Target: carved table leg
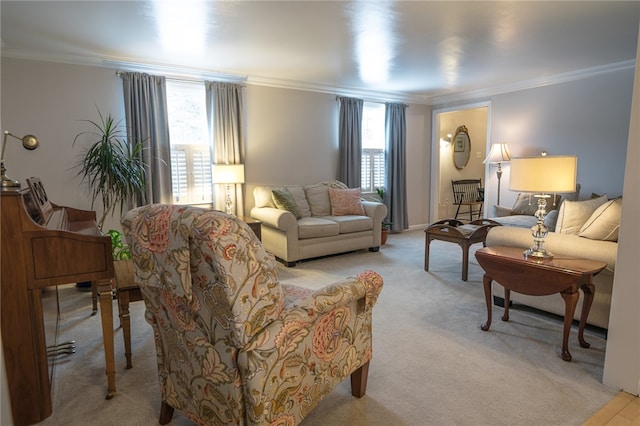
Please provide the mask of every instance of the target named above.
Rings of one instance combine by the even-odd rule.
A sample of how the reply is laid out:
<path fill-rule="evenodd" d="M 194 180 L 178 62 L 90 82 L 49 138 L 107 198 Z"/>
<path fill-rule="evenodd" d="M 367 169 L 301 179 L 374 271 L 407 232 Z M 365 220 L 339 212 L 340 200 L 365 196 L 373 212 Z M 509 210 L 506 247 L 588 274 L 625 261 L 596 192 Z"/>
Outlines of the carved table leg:
<path fill-rule="evenodd" d="M 96 282 L 97 290 L 99 296 L 102 326 L 104 351 L 108 389 L 106 399 L 112 399 L 116 392 L 115 375 L 114 340 L 113 333 L 113 313 L 112 290 L 111 280 L 101 280 Z"/>
<path fill-rule="evenodd" d="M 594 297 L 595 287 L 591 282 L 589 284 L 582 286 L 584 297 L 580 321 L 578 334 L 578 338 L 580 346 L 584 348 L 589 348 L 591 344 L 584 340 L 584 330 L 586 323 Z"/>
<path fill-rule="evenodd" d="M 565 308 L 564 325 L 563 332 L 562 355 L 562 359 L 568 362 L 572 360 L 572 357 L 568 349 L 568 339 L 572 323 L 575 310 L 579 296 L 579 292 L 572 293 L 566 292 L 562 292 L 561 295 L 565 302 Z"/>
<path fill-rule="evenodd" d="M 504 312 L 502 318 L 503 321 L 509 321 L 509 317 L 510 299 L 510 289 L 505 288 L 504 291 Z"/>
<path fill-rule="evenodd" d="M 120 325 L 122 327 L 123 333 L 126 362 L 126 368 L 128 369 L 132 368 L 132 363 L 131 359 L 132 355 L 131 347 L 130 314 L 129 306 L 130 300 L 128 291 L 119 291 L 118 294 L 119 311 Z"/>
<path fill-rule="evenodd" d="M 491 291 L 491 285 L 492 279 L 489 275 L 485 273 L 483 277 L 483 285 L 484 289 L 485 299 L 487 310 L 487 321 L 480 327 L 484 331 L 488 331 L 491 325 L 492 319 L 492 314 Z"/>

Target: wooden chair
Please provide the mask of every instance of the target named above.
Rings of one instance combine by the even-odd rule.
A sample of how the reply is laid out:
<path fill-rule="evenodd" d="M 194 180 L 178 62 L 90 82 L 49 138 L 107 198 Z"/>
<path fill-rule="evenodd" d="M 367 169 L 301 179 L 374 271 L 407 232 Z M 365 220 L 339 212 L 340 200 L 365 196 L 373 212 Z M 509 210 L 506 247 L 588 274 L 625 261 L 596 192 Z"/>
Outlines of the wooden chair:
<path fill-rule="evenodd" d="M 463 180 L 452 180 L 452 186 L 454 203 L 457 207 L 455 219 L 458 219 L 459 214 L 466 212 L 460 212 L 462 206 L 468 206 L 469 221 L 473 221 L 473 216 L 476 212 L 478 220 L 481 218 L 484 200 L 484 189 L 482 185 L 481 179 L 465 179 Z"/>

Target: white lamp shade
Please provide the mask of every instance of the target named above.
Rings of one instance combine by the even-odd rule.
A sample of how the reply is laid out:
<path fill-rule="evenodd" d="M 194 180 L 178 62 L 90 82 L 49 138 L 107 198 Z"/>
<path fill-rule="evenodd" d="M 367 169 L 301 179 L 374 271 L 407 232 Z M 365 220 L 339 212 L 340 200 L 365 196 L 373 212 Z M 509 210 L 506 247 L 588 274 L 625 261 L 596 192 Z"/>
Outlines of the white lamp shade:
<path fill-rule="evenodd" d="M 497 143 L 492 145 L 491 149 L 489 154 L 483 162 L 485 164 L 491 164 L 507 162 L 511 161 L 511 154 L 509 149 L 506 143 Z"/>
<path fill-rule="evenodd" d="M 213 183 L 220 184 L 230 184 L 243 183 L 245 182 L 244 173 L 244 164 L 212 164 L 212 179 Z"/>
<path fill-rule="evenodd" d="M 539 157 L 529 157 L 511 158 L 511 165 L 509 189 L 513 191 L 534 193 L 539 194 L 545 194 L 567 192 L 574 192 L 576 187 L 577 161 L 577 156 L 543 156 Z"/>

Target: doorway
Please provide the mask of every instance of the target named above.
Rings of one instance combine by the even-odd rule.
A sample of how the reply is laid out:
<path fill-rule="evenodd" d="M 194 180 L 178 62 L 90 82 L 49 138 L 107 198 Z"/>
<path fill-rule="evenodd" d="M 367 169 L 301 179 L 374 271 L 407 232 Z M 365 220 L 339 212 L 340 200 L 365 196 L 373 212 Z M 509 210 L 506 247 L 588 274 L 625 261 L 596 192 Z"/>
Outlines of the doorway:
<path fill-rule="evenodd" d="M 488 151 L 490 136 L 490 102 L 483 102 L 443 109 L 434 109 L 432 117 L 433 121 L 431 178 L 430 223 L 442 219 L 455 217 L 455 210 L 453 202 L 453 192 L 451 188 L 451 180 L 480 178 L 485 188 L 485 206 L 489 206 L 486 186 L 487 168 L 483 162 Z M 454 155 L 458 155 L 454 138 L 457 130 L 461 125 L 466 127 L 470 139 L 469 160 L 463 165 L 454 163 Z M 487 217 L 486 207 L 483 217 Z"/>

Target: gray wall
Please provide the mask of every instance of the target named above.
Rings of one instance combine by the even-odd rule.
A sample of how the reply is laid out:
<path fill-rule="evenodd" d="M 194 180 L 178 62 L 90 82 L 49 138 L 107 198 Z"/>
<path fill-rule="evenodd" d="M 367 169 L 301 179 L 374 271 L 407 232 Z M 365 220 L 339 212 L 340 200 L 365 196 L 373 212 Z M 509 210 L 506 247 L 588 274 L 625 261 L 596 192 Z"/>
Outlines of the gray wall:
<path fill-rule="evenodd" d="M 19 141 L 10 141 L 6 152 L 7 176 L 24 182 L 30 176 L 41 176 L 51 200 L 59 204 L 90 210 L 91 202 L 86 187 L 81 184 L 73 169 L 82 151 L 79 146 L 73 147 L 73 138 L 80 132 L 91 129 L 82 120 L 98 120 L 96 106 L 104 113 L 111 112 L 117 120 L 124 117 L 122 84 L 114 69 L 3 58 L 1 67 L 2 127 L 19 136 L 30 133 L 41 139 L 41 146 L 31 153 L 21 148 Z M 338 161 L 338 104 L 335 94 L 330 94 L 248 85 L 245 92 L 246 128 L 246 162 L 245 208 L 247 215 L 253 205 L 252 189 L 259 184 L 307 184 L 336 178 Z M 407 111 L 407 177 L 409 220 L 412 225 L 428 223 L 427 207 L 429 158 L 430 119 L 431 109 L 423 105 L 410 105 Z M 119 228 L 118 218 L 106 223 L 105 228 Z"/>
<path fill-rule="evenodd" d="M 491 100 L 491 142 L 504 141 L 508 143 L 513 156 L 523 156 L 540 155 L 540 151 L 547 151 L 551 155 L 578 155 L 578 181 L 581 185 L 581 198 L 588 198 L 592 192 L 600 194 L 608 193 L 610 197 L 622 195 L 634 73 L 634 69 L 629 69 L 575 81 L 495 96 Z M 512 206 L 517 194 L 508 190 L 510 166 L 503 166 L 501 205 Z M 487 189 L 493 192 L 498 187 L 494 167 L 487 175 Z"/>

